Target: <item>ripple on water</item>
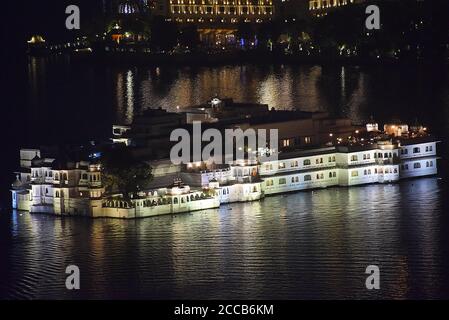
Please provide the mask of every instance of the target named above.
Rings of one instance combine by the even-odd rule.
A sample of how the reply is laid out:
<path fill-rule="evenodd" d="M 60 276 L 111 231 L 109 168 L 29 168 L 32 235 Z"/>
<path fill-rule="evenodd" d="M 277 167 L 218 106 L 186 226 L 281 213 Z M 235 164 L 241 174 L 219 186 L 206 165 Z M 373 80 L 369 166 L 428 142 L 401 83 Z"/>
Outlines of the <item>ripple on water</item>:
<path fill-rule="evenodd" d="M 285 298 L 358 298 L 363 299 L 420 297 L 424 298 L 447 297 L 447 279 L 444 275 L 448 265 L 446 243 L 444 199 L 446 192 L 435 178 L 404 181 L 393 185 L 372 185 L 354 188 L 336 188 L 268 197 L 259 202 L 230 204 L 215 210 L 206 210 L 193 213 L 134 220 L 56 218 L 51 216 L 12 213 L 9 217 L 1 217 L 2 225 L 7 226 L 0 236 L 7 249 L 1 252 L 8 269 L 0 278 L 2 297 L 15 299 L 34 298 L 268 298 L 280 299 Z M 381 269 L 382 289 L 377 292 L 367 291 L 364 286 L 366 265 L 377 264 Z M 65 267 L 69 264 L 79 265 L 81 272 L 81 292 L 75 293 L 65 289 Z"/>

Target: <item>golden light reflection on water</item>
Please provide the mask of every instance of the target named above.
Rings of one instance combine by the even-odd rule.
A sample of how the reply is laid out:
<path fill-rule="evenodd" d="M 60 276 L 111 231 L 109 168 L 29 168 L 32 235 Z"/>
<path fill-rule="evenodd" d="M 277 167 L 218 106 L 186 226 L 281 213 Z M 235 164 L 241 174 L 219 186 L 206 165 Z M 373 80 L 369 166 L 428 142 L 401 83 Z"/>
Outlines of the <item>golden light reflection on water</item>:
<path fill-rule="evenodd" d="M 126 117 L 132 117 L 136 108 L 140 109 L 161 107 L 173 111 L 178 107 L 185 107 L 204 103 L 216 95 L 223 97 L 231 97 L 237 101 L 263 103 L 275 108 L 288 109 L 298 109 L 306 111 L 323 111 L 332 109 L 329 104 L 334 102 L 332 98 L 328 101 L 323 100 L 322 89 L 318 84 L 322 76 L 322 67 L 316 66 L 311 67 L 269 66 L 265 69 L 257 68 L 253 66 L 228 66 L 219 68 L 195 68 L 185 67 L 175 70 L 162 67 L 147 70 L 144 77 L 137 77 L 138 70 L 127 70 L 127 76 L 126 85 L 123 85 L 121 75 L 117 80 L 117 108 L 124 111 L 123 102 L 123 96 L 127 97 Z M 338 85 L 344 86 L 344 82 Z"/>
<path fill-rule="evenodd" d="M 317 111 L 326 111 L 334 115 L 349 117 L 354 123 L 359 124 L 369 121 L 372 115 L 377 121 L 379 116 L 393 117 L 391 110 L 405 108 L 410 112 L 410 107 L 405 100 L 391 99 L 396 93 L 391 82 L 396 81 L 394 77 L 390 79 L 380 74 L 354 66 L 288 66 L 284 65 L 266 66 L 244 65 L 246 66 L 223 66 L 218 68 L 202 67 L 161 67 L 137 68 L 119 72 L 126 73 L 126 85 L 119 76 L 116 84 L 117 104 L 119 119 L 124 119 L 129 122 L 135 113 L 147 108 L 161 108 L 173 111 L 178 110 L 177 105 L 181 108 L 204 103 L 217 95 L 221 97 L 231 97 L 236 101 L 268 104 L 270 108 L 287 109 L 295 109 L 312 112 Z M 426 91 L 415 91 L 417 95 L 427 95 Z M 127 107 L 123 106 L 123 97 L 127 98 Z M 418 81 L 408 84 L 412 87 L 418 85 Z M 403 97 L 410 97 L 406 93 L 402 92 Z M 418 99 L 407 98 L 417 103 Z"/>
<path fill-rule="evenodd" d="M 126 96 L 127 100 L 126 111 L 126 122 L 128 123 L 132 122 L 132 121 L 134 114 L 134 78 L 133 74 L 131 70 L 128 70 L 126 77 Z"/>
<path fill-rule="evenodd" d="M 84 276 L 82 284 L 85 297 L 127 297 L 240 298 L 384 298 L 439 297 L 444 269 L 440 231 L 442 190 L 435 178 L 404 181 L 391 185 L 374 185 L 351 188 L 333 188 L 268 197 L 261 201 L 226 205 L 217 210 L 207 210 L 184 214 L 135 220 L 58 218 L 46 215 L 12 214 L 10 231 L 11 239 L 7 241 L 11 250 L 9 276 L 13 296 L 44 297 L 72 297 L 63 286 L 67 264 L 78 264 Z M 365 267 L 372 264 L 379 265 L 381 272 L 381 291 L 376 292 L 365 290 Z"/>

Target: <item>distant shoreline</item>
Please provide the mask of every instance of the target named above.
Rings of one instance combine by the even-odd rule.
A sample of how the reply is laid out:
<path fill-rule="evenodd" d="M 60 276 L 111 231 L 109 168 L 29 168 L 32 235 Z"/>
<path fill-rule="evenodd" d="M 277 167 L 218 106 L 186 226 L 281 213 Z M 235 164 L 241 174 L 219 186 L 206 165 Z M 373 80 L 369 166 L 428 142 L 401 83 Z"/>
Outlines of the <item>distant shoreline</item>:
<path fill-rule="evenodd" d="M 439 66 L 448 65 L 449 60 L 413 59 L 371 58 L 347 57 L 343 58 L 335 57 L 328 58 L 322 57 L 313 57 L 290 55 L 272 54 L 264 52 L 237 52 L 218 54 L 197 53 L 187 54 L 159 54 L 115 52 L 102 52 L 84 53 L 75 52 L 69 53 L 70 57 L 76 61 L 84 61 L 102 64 L 112 63 L 115 65 L 160 65 L 193 66 L 215 66 L 232 65 L 255 64 L 277 65 L 281 64 L 294 65 L 358 65 L 362 66 L 379 65 L 431 65 L 440 63 Z"/>

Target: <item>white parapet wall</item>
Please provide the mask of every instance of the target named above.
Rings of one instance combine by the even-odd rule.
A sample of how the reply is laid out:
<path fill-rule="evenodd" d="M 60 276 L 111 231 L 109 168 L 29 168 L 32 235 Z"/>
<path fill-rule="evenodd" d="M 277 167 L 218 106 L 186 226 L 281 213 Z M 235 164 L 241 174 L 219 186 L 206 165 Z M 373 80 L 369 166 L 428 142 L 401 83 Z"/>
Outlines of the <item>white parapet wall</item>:
<path fill-rule="evenodd" d="M 292 172 L 274 176 L 264 177 L 263 190 L 266 195 L 302 190 L 318 188 L 323 188 L 338 185 L 338 169 L 336 168 L 329 169 L 303 172 Z"/>
<path fill-rule="evenodd" d="M 216 208 L 217 208 L 221 205 L 218 197 L 211 198 L 189 201 L 175 203 L 150 206 L 146 206 L 143 200 L 137 200 L 133 201 L 134 207 L 101 207 L 97 210 L 93 210 L 93 217 L 102 217 L 123 218 L 127 219 L 134 218 L 140 218 L 160 215 L 181 213 L 186 212 Z"/>
<path fill-rule="evenodd" d="M 259 200 L 264 196 L 263 191 L 262 182 L 256 182 L 254 183 L 239 183 L 237 184 L 220 186 L 217 191 L 219 196 L 220 202 L 221 203 L 243 202 Z"/>
<path fill-rule="evenodd" d="M 406 159 L 401 161 L 400 172 L 400 177 L 405 179 L 406 178 L 419 177 L 433 175 L 437 175 L 437 157 L 432 157 L 418 158 Z"/>

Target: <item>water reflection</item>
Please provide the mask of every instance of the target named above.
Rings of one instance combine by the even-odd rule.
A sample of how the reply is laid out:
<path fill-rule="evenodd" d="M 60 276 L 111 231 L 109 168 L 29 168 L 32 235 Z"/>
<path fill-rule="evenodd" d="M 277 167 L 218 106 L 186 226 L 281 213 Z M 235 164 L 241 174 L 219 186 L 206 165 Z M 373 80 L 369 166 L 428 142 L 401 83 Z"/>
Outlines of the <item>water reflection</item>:
<path fill-rule="evenodd" d="M 446 193 L 436 178 L 404 181 L 393 185 L 373 185 L 356 188 L 337 188 L 269 197 L 259 202 L 227 205 L 219 209 L 172 216 L 164 216 L 132 221 L 105 219 L 94 220 L 71 218 L 62 219 L 44 215 L 14 214 L 9 216 L 9 232 L 2 232 L 0 239 L 9 249 L 4 261 L 8 261 L 8 277 L 1 279 L 2 291 L 9 297 L 36 298 L 267 298 L 426 298 L 447 297 L 447 292 L 443 291 L 448 264 L 443 255 L 447 237 L 441 237 L 440 228 L 444 214 L 442 203 Z M 82 273 L 81 291 L 77 293 L 70 292 L 64 288 L 65 267 L 69 264 L 78 264 Z M 369 291 L 364 288 L 365 269 L 368 264 L 380 265 L 381 272 L 381 291 Z"/>
<path fill-rule="evenodd" d="M 58 125 L 60 120 L 54 118 L 63 115 L 59 109 L 63 106 L 65 113 L 69 110 L 79 110 L 86 125 L 86 135 L 97 136 L 99 127 L 93 124 L 106 117 L 111 122 L 101 121 L 103 130 L 113 122 L 130 123 L 135 114 L 146 108 L 162 108 L 175 111 L 177 106 L 183 107 L 203 103 L 216 95 L 233 98 L 238 101 L 265 103 L 272 107 L 282 109 L 297 109 L 307 111 L 325 111 L 338 116 L 347 116 L 357 123 L 367 121 L 372 116 L 381 123 L 395 118 L 410 122 L 418 119 L 431 127 L 442 128 L 442 124 L 432 116 L 446 111 L 448 96 L 446 75 L 441 75 L 436 82 L 434 73 L 424 67 L 414 68 L 395 66 L 360 67 L 356 66 L 307 66 L 272 65 L 262 66 L 252 65 L 212 67 L 184 67 L 156 66 L 127 68 L 111 66 L 96 66 L 94 70 L 62 60 L 49 61 L 33 57 L 28 66 L 30 88 L 28 95 L 35 110 L 40 110 L 29 120 L 37 118 L 44 127 L 53 128 L 55 121 Z M 79 118 L 65 119 L 61 126 L 68 128 L 79 126 Z"/>

